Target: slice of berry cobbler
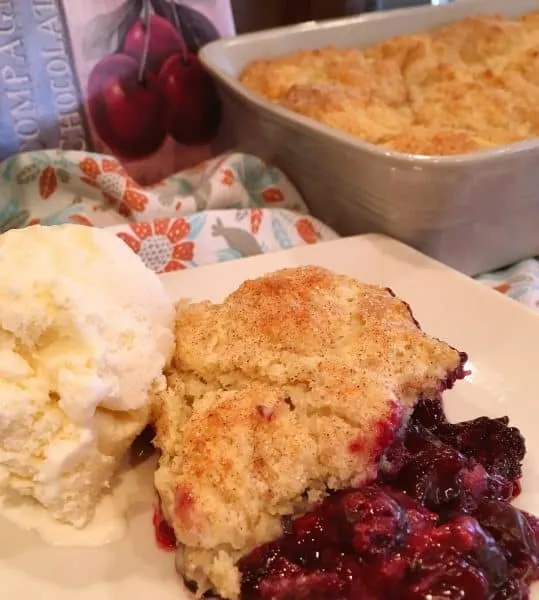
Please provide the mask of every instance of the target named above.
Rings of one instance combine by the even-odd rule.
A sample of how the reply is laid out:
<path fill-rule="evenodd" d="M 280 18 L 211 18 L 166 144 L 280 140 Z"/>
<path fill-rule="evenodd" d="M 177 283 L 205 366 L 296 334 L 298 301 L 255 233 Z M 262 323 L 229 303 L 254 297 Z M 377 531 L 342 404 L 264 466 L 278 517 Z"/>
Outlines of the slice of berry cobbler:
<path fill-rule="evenodd" d="M 397 549 L 438 524 L 434 511 L 436 467 L 430 480 L 423 480 L 409 465 L 408 457 L 422 454 L 402 444 L 402 434 L 419 399 L 437 399 L 442 391 L 464 376 L 465 355 L 422 331 L 407 304 L 386 288 L 365 284 L 316 266 L 278 271 L 243 284 L 220 304 L 204 302 L 182 307 L 176 323 L 177 348 L 166 391 L 159 396 L 154 407 L 157 446 L 161 454 L 155 482 L 165 520 L 170 524 L 177 542 L 177 568 L 200 595 L 209 591 L 228 599 L 247 598 L 368 598 L 373 590 L 364 583 L 382 562 L 387 567 L 387 591 L 412 560 Z M 480 502 L 483 484 L 508 496 L 507 482 L 497 472 L 487 481 L 482 464 L 468 455 L 463 434 L 461 455 L 454 451 L 440 437 L 424 443 L 448 463 L 443 478 L 463 478 L 470 491 L 461 502 Z M 383 522 L 362 526 L 369 502 L 380 507 Z M 422 505 L 403 504 L 408 485 L 423 491 Z M 457 502 L 448 486 L 444 509 L 448 513 Z M 374 485 L 383 455 L 387 478 Z M 351 495 L 348 489 L 371 485 Z M 401 558 L 390 562 L 391 552 Z M 402 492 L 389 492 L 389 484 Z M 414 443 L 409 432 L 406 444 Z M 419 536 L 413 546 L 421 547 Z"/>

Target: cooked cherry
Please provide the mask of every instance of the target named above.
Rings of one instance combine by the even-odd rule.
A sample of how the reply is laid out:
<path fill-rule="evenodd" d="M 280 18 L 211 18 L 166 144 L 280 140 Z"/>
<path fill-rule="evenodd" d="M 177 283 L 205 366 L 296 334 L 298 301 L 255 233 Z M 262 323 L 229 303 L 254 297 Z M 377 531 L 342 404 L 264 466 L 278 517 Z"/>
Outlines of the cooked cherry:
<path fill-rule="evenodd" d="M 464 560 L 459 560 L 441 566 L 432 573 L 429 573 L 417 583 L 411 586 L 405 595 L 405 600 L 431 600 L 435 599 L 452 600 L 490 600 L 490 588 L 483 574 Z"/>
<path fill-rule="evenodd" d="M 436 434 L 440 439 L 456 448 L 462 453 L 476 460 L 484 465 L 490 473 L 500 475 L 508 479 L 515 479 L 521 476 L 520 464 L 525 454 L 525 445 L 524 440 L 517 428 L 509 427 L 507 418 L 493 419 L 482 417 L 468 423 L 453 425 L 447 424 L 438 428 Z"/>
<path fill-rule="evenodd" d="M 405 512 L 396 501 L 376 486 L 367 486 L 356 492 L 352 492 L 343 497 L 342 506 L 347 520 L 352 526 L 352 546 L 355 552 L 364 560 L 374 559 L 396 550 L 407 532 L 407 521 Z"/>
<path fill-rule="evenodd" d="M 539 554 L 535 534 L 524 514 L 519 510 L 504 502 L 486 500 L 480 504 L 475 515 L 482 527 L 490 533 L 507 558 L 511 566 L 512 574 L 520 579 L 536 578 L 537 574 Z"/>

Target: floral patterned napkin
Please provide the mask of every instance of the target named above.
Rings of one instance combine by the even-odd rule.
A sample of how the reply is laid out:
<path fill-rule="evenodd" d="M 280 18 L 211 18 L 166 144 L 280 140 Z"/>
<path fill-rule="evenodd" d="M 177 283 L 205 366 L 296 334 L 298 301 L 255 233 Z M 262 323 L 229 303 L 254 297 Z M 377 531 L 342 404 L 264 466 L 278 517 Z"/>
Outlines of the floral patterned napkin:
<path fill-rule="evenodd" d="M 48 225 L 70 222 L 109 228 L 140 256 L 148 267 L 159 273 L 194 267 L 338 238 L 334 231 L 310 216 L 299 194 L 282 173 L 250 155 L 230 153 L 168 178 L 152 187 L 142 187 L 134 181 L 114 158 L 85 152 L 45 150 L 12 156 L 0 165 L 0 232 L 37 223 Z M 503 271 L 480 276 L 479 280 L 525 304 L 539 309 L 539 261 L 530 259 Z"/>
<path fill-rule="evenodd" d="M 63 152 L 47 150 L 17 155 L 5 161 L 0 168 L 0 231 L 38 223 L 49 225 L 70 222 L 110 228 L 138 254 L 149 268 L 161 273 L 224 261 L 337 238 L 333 231 L 309 216 L 305 205 L 295 189 L 279 171 L 269 168 L 255 157 L 239 154 L 226 154 L 150 187 L 141 187 L 125 171 L 116 159 L 102 155 L 72 151 Z"/>

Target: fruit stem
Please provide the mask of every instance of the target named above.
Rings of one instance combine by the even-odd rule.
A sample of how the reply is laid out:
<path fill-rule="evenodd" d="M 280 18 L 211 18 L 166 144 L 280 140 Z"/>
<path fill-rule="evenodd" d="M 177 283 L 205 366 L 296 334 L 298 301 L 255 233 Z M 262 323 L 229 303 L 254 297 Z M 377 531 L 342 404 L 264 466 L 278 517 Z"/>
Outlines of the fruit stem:
<path fill-rule="evenodd" d="M 185 36 L 183 30 L 182 24 L 176 9 L 176 4 L 174 0 L 169 0 L 170 7 L 172 12 L 174 23 L 176 27 L 180 33 L 183 41 L 182 45 L 182 49 L 181 51 L 183 56 L 182 61 L 184 65 L 187 65 L 189 61 L 187 49 L 185 41 Z"/>
<path fill-rule="evenodd" d="M 151 33 L 150 4 L 150 0 L 145 0 L 143 7 L 143 14 L 145 34 L 144 41 L 143 50 L 140 64 L 139 68 L 138 79 L 140 84 L 144 83 L 145 79 L 144 77 L 147 63 Z"/>

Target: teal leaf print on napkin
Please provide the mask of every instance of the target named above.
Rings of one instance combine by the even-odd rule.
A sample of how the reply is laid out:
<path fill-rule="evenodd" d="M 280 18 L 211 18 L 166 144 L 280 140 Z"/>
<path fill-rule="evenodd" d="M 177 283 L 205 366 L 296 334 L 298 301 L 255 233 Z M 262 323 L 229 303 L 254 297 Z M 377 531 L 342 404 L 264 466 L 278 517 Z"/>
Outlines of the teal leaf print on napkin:
<path fill-rule="evenodd" d="M 20 227 L 26 222 L 29 214 L 27 210 L 22 209 L 18 200 L 12 197 L 0 210 L 0 231 L 4 232 L 11 228 Z"/>
<path fill-rule="evenodd" d="M 224 262 L 244 257 L 241 252 L 235 248 L 225 248 L 217 251 L 216 256 L 219 262 Z"/>
<path fill-rule="evenodd" d="M 198 213 L 194 215 L 187 218 L 190 225 L 190 230 L 185 239 L 192 240 L 198 237 L 202 231 L 206 222 L 207 215 L 204 213 Z"/>
<path fill-rule="evenodd" d="M 292 241 L 288 233 L 280 221 L 278 217 L 272 216 L 272 230 L 276 241 L 282 249 L 287 249 L 292 247 L 293 245 Z"/>
<path fill-rule="evenodd" d="M 37 165 L 32 163 L 23 167 L 23 168 L 18 171 L 15 177 L 15 180 L 18 184 L 23 185 L 30 183 L 37 180 L 41 170 Z"/>
<path fill-rule="evenodd" d="M 70 174 L 68 170 L 64 168 L 58 168 L 56 172 L 58 178 L 61 183 L 65 184 L 69 183 L 71 175 Z"/>
<path fill-rule="evenodd" d="M 179 177 L 176 181 L 177 181 L 177 194 L 184 197 L 192 195 L 194 189 L 192 184 L 183 177 Z"/>
<path fill-rule="evenodd" d="M 241 172 L 244 184 L 248 190 L 260 192 L 261 190 L 274 185 L 279 181 L 280 177 L 279 173 L 274 169 L 268 168 L 262 163 L 260 159 L 250 155 L 245 155 L 243 158 L 243 162 Z"/>
<path fill-rule="evenodd" d="M 0 212 L 0 233 L 3 233 L 11 229 L 19 228 L 26 225 L 30 215 L 29 211 L 24 209 L 20 210 L 17 202 L 13 200 Z"/>
<path fill-rule="evenodd" d="M 85 212 L 85 208 L 84 204 L 77 202 L 45 217 L 40 220 L 40 224 L 48 226 L 55 225 L 64 224 L 70 222 L 73 215 L 78 215 Z"/>
<path fill-rule="evenodd" d="M 7 159 L 2 163 L 2 178 L 7 181 L 10 181 L 12 178 L 12 172 L 18 160 L 17 155 Z"/>
<path fill-rule="evenodd" d="M 235 218 L 237 222 L 244 220 L 245 220 L 245 218 L 249 216 L 250 212 L 250 210 L 245 208 L 240 208 L 236 210 L 236 214 Z"/>

